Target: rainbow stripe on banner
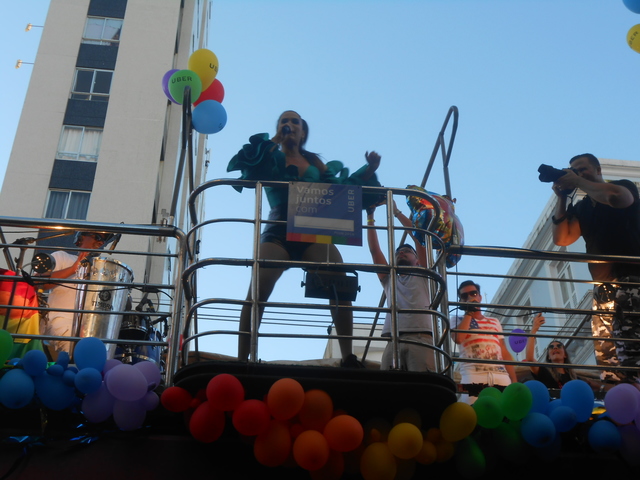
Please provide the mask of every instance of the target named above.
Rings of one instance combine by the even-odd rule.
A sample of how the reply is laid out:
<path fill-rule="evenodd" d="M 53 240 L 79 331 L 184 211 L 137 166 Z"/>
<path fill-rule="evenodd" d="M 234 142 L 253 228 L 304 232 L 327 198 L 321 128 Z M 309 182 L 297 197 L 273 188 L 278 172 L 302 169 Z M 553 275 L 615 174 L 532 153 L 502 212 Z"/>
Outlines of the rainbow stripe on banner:
<path fill-rule="evenodd" d="M 344 245 L 361 246 L 362 242 L 361 238 L 348 237 L 335 235 L 335 236 L 295 233 L 287 233 L 287 241 L 292 241 L 325 244 L 335 244 Z"/>
<path fill-rule="evenodd" d="M 36 288 L 25 281 L 17 280 L 2 279 L 0 282 L 0 328 L 14 334 L 35 335 L 39 334 L 40 315 L 38 310 L 32 309 L 39 306 Z M 15 272 L 4 269 L 0 269 L 0 275 L 9 276 L 17 276 Z M 14 343 L 28 343 L 31 339 L 14 339 Z"/>

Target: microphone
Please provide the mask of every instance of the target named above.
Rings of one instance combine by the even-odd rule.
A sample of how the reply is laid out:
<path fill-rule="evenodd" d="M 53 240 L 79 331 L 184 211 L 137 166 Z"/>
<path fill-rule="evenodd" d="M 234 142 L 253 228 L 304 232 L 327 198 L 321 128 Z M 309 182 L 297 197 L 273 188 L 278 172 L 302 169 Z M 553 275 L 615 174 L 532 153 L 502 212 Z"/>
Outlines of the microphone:
<path fill-rule="evenodd" d="M 287 125 L 285 125 L 282 129 L 282 133 L 283 135 L 287 135 L 287 134 L 291 133 L 291 128 Z"/>

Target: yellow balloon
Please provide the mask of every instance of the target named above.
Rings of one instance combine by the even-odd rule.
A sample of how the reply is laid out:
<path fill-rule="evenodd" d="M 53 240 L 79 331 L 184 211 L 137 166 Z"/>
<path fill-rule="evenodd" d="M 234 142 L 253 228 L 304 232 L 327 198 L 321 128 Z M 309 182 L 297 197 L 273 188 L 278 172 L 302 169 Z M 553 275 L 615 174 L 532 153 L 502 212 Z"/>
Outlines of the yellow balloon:
<path fill-rule="evenodd" d="M 361 474 L 364 480 L 394 480 L 397 472 L 397 467 L 395 458 L 389 449 L 386 443 L 380 442 L 376 442 L 368 446 L 364 451 L 361 458 L 360 465 Z"/>
<path fill-rule="evenodd" d="M 400 423 L 392 428 L 389 434 L 387 442 L 390 450 L 396 457 L 406 460 L 416 457 L 421 451 L 423 443 L 423 437 L 422 433 L 418 427 L 410 423 Z"/>
<path fill-rule="evenodd" d="M 461 440 L 471 434 L 477 423 L 477 416 L 475 410 L 469 405 L 463 402 L 457 402 L 448 406 L 444 411 L 440 419 L 440 430 L 443 438 L 450 442 L 455 442 Z"/>
<path fill-rule="evenodd" d="M 188 63 L 188 69 L 194 71 L 199 77 L 202 83 L 202 91 L 206 90 L 213 82 L 218 72 L 219 63 L 216 55 L 211 51 L 207 49 L 200 49 L 193 52 L 189 58 Z"/>

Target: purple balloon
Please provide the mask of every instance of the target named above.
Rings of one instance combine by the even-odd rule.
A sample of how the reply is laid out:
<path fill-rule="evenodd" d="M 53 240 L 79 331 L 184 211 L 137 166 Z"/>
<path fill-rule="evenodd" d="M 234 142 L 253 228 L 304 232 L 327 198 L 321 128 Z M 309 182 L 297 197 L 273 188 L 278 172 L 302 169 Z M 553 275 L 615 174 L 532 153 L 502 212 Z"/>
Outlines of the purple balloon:
<path fill-rule="evenodd" d="M 29 404 L 33 398 L 35 390 L 34 380 L 24 370 L 18 369 L 14 369 L 8 371 L 0 380 L 0 402 L 8 408 L 15 409 L 21 408 Z"/>
<path fill-rule="evenodd" d="M 132 365 L 122 364 L 114 367 L 110 370 L 105 382 L 109 391 L 116 399 L 128 402 L 133 402 L 139 400 L 145 396 L 147 392 L 147 380 L 141 371 Z"/>
<path fill-rule="evenodd" d="M 159 396 L 154 392 L 150 391 L 139 401 L 142 407 L 147 411 L 151 411 L 155 409 L 159 405 L 160 401 Z"/>
<path fill-rule="evenodd" d="M 98 423 L 105 421 L 112 415 L 115 402 L 115 398 L 110 394 L 104 382 L 97 391 L 87 395 L 83 400 L 81 408 L 82 412 L 89 422 Z"/>
<path fill-rule="evenodd" d="M 610 389 L 606 394 L 604 400 L 604 404 L 608 414 L 616 422 L 623 425 L 632 422 L 636 417 L 640 410 L 640 391 L 630 384 L 619 384 Z"/>
<path fill-rule="evenodd" d="M 526 346 L 527 338 L 523 336 L 509 336 L 509 343 L 512 350 L 517 353 L 521 352 Z M 512 329 L 512 333 L 519 333 L 523 334 L 526 333 L 523 329 Z"/>
<path fill-rule="evenodd" d="M 170 93 L 169 88 L 168 86 L 170 77 L 176 72 L 179 70 L 177 69 L 171 69 L 164 74 L 162 81 L 162 85 L 163 91 L 169 100 L 174 103 L 179 104 L 173 98 Z"/>
<path fill-rule="evenodd" d="M 143 361 L 132 365 L 139 370 L 145 377 L 147 381 L 147 385 L 148 391 L 155 390 L 160 384 L 162 379 L 160 370 L 156 364 L 152 362 L 148 361 Z"/>
<path fill-rule="evenodd" d="M 99 389 L 103 382 L 102 374 L 97 370 L 93 368 L 84 368 L 75 375 L 74 384 L 79 391 L 85 394 L 93 393 Z"/>
<path fill-rule="evenodd" d="M 146 415 L 146 410 L 139 401 L 128 402 L 128 401 L 116 400 L 113 409 L 113 417 L 116 424 L 121 430 L 126 431 L 134 430 L 140 428 L 144 422 Z"/>

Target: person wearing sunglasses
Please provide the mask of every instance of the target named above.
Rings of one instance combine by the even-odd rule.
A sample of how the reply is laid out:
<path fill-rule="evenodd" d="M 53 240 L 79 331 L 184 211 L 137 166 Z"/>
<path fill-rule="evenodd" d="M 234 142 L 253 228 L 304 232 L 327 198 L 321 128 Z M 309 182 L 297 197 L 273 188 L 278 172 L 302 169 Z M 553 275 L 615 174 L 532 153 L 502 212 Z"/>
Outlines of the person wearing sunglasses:
<path fill-rule="evenodd" d="M 556 368 L 541 366 L 529 366 L 535 380 L 542 382 L 547 388 L 554 389 L 560 389 L 566 383 L 577 378 L 575 373 L 572 369 L 561 367 Z M 546 350 L 545 362 L 557 364 L 571 364 L 570 360 L 563 343 L 557 340 L 553 340 L 549 344 Z M 545 324 L 545 317 L 540 313 L 534 318 L 531 332 L 532 336 L 528 338 L 525 353 L 525 361 L 530 362 L 536 362 L 535 352 L 536 338 L 534 335 L 538 332 L 541 326 Z"/>
<path fill-rule="evenodd" d="M 491 386 L 495 387 L 501 390 L 517 380 L 514 366 L 500 364 L 505 360 L 513 362 L 513 358 L 505 343 L 500 322 L 494 318 L 484 316 L 479 308 L 471 304 L 482 302 L 480 286 L 470 280 L 461 283 L 458 289 L 459 300 L 469 304 L 459 307 L 466 312 L 463 317 L 454 317 L 454 328 L 460 330 L 477 330 L 478 333 L 453 332 L 452 338 L 455 343 L 461 346 L 460 358 L 492 360 L 497 363 L 481 363 L 461 362 L 460 368 L 462 389 L 469 394 L 469 403 L 473 403 L 482 389 Z"/>

